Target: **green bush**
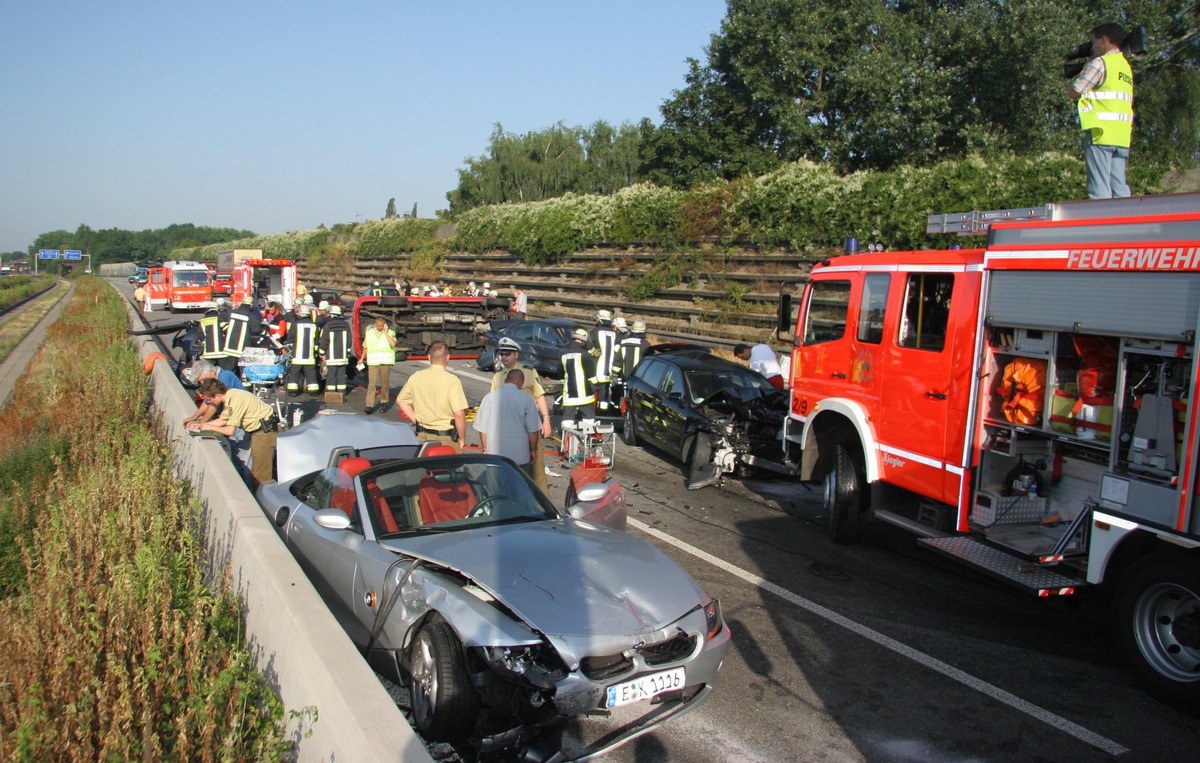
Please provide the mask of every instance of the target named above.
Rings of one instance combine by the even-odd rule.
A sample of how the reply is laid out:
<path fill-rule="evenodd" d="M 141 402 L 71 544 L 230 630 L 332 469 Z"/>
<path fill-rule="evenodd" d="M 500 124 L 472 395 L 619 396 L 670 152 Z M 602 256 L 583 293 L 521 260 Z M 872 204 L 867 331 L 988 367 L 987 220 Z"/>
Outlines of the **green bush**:
<path fill-rule="evenodd" d="M 1022 155 L 991 153 L 950 160 L 927 167 L 899 167 L 886 171 L 838 175 L 830 165 L 804 161 L 787 164 L 766 175 L 709 183 L 683 192 L 642 182 L 606 196 L 570 194 L 542 201 L 475 207 L 456 215 L 455 249 L 478 253 L 505 248 L 533 265 L 558 260 L 590 245 L 646 243 L 666 248 L 685 240 L 716 237 L 726 242 L 745 238 L 763 247 L 815 253 L 838 247 L 849 235 L 897 249 L 947 245 L 946 237 L 925 235 L 926 217 L 931 214 L 1029 206 L 1084 197 L 1084 166 L 1078 156 L 1053 153 Z M 421 250 L 434 240 L 438 221 L 391 217 L 362 224 L 252 238 L 171 252 L 172 258 L 214 259 L 218 251 L 230 248 L 262 248 L 266 257 L 316 262 L 341 258 L 383 258 Z M 1144 190 L 1157 168 L 1135 167 L 1130 174 L 1135 189 Z"/>
<path fill-rule="evenodd" d="M 621 190 L 614 194 L 615 205 L 612 212 L 611 243 L 622 244 L 645 242 L 669 247 L 675 245 L 680 239 L 683 227 L 682 207 L 685 196 L 683 192 L 646 183 L 641 183 Z"/>
<path fill-rule="evenodd" d="M 434 239 L 439 222 L 435 220 L 430 220 L 411 218 L 387 218 L 376 220 L 369 220 L 357 226 L 354 235 L 355 240 L 353 250 L 357 257 L 372 259 L 389 258 L 402 253 L 411 253 Z"/>

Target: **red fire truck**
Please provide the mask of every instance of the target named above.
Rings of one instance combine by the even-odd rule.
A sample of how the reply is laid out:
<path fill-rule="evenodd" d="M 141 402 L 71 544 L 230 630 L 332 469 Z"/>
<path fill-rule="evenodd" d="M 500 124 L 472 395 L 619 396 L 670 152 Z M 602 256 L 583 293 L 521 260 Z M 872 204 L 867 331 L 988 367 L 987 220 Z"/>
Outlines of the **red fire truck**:
<path fill-rule="evenodd" d="M 216 279 L 227 274 L 232 278 L 231 301 L 239 305 L 247 296 L 262 308 L 271 300 L 279 303 L 284 311 L 291 310 L 295 304 L 298 279 L 297 265 L 290 259 L 263 259 L 261 249 L 233 249 L 219 252 L 217 256 Z"/>
<path fill-rule="evenodd" d="M 409 358 L 427 358 L 428 349 L 435 341 L 445 341 L 449 347 L 452 358 L 476 358 L 483 346 L 482 337 L 489 321 L 503 318 L 509 302 L 505 298 L 455 296 L 449 297 L 401 296 L 395 288 L 377 288 L 378 294 L 357 297 L 352 308 L 352 328 L 355 351 L 362 358 L 362 332 L 373 325 L 376 316 L 382 316 L 397 335 L 397 352 Z"/>
<path fill-rule="evenodd" d="M 146 303 L 150 309 L 165 307 L 170 311 L 207 309 L 214 305 L 209 272 L 205 264 L 197 261 L 181 261 L 175 260 L 163 262 L 161 267 L 148 269 L 147 292 Z"/>
<path fill-rule="evenodd" d="M 1118 641 L 1140 683 L 1167 700 L 1193 704 L 1200 698 L 1200 405 L 1196 344 L 1200 320 L 1200 194 L 1175 194 L 930 217 L 929 231 L 988 234 L 984 247 L 845 255 L 815 265 L 802 291 L 796 323 L 789 322 L 792 296 L 787 285 L 780 304 L 781 330 L 794 331 L 790 414 L 783 433 L 804 478 L 822 480 L 830 528 L 836 541 L 852 541 L 871 518 L 914 530 L 927 548 L 1040 596 L 1061 596 L 1100 586 L 1113 593 Z"/>

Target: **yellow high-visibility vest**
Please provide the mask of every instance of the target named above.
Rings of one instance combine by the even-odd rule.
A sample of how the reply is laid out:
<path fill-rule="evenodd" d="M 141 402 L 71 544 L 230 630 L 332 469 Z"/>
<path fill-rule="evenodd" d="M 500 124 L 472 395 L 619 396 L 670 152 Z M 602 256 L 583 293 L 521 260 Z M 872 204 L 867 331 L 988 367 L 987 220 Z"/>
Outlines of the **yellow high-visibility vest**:
<path fill-rule="evenodd" d="M 1117 146 L 1128 148 L 1131 143 L 1132 125 L 1134 116 L 1133 105 L 1133 77 L 1129 63 L 1119 50 L 1104 55 L 1106 77 L 1099 87 L 1079 97 L 1078 106 L 1081 129 L 1092 131 L 1092 143 L 1099 145 Z"/>

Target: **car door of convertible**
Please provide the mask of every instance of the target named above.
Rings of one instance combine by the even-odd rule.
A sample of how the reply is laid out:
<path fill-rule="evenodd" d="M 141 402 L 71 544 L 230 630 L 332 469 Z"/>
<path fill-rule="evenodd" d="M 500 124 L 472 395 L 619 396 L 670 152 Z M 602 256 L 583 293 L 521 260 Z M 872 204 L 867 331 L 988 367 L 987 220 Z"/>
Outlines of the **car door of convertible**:
<path fill-rule="evenodd" d="M 350 527 L 343 529 L 331 529 L 320 526 L 313 520 L 316 509 L 301 503 L 296 509 L 289 524 L 288 542 L 333 614 L 356 642 L 365 642 L 365 636 L 356 616 L 353 598 L 353 588 L 359 553 L 364 546 L 363 525 L 353 517 Z"/>

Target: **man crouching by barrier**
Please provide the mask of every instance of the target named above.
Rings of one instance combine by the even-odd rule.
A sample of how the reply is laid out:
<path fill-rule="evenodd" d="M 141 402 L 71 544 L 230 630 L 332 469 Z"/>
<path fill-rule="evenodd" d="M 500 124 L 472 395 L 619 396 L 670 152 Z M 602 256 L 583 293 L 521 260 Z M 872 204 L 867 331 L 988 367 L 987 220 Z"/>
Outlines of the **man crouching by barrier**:
<path fill-rule="evenodd" d="M 207 378 L 200 383 L 198 391 L 209 406 L 223 406 L 218 418 L 210 421 L 193 423 L 188 430 L 196 432 L 213 432 L 227 436 L 234 442 L 244 442 L 245 435 L 249 435 L 250 465 L 252 488 L 256 489 L 260 484 L 273 478 L 273 465 L 279 422 L 274 409 L 251 392 L 243 390 L 231 390 L 223 383 L 214 378 Z"/>

